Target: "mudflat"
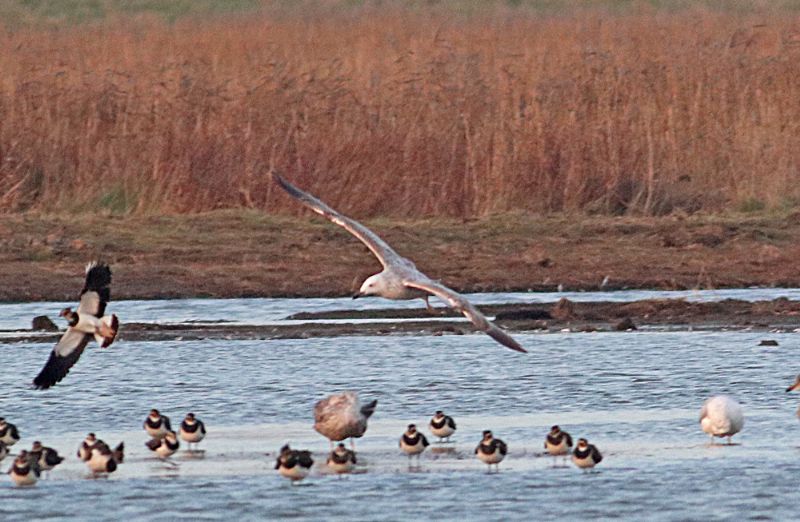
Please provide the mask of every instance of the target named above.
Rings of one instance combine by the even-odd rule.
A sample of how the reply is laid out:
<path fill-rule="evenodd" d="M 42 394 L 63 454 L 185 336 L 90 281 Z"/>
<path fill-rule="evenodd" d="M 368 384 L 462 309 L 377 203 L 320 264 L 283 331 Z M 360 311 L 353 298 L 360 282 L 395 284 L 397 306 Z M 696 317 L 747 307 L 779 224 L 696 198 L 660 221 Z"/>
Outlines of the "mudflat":
<path fill-rule="evenodd" d="M 205 297 L 291 297 L 340 296 L 349 294 L 367 276 L 380 270 L 380 265 L 363 245 L 341 228 L 303 212 L 297 216 L 273 216 L 255 211 L 221 211 L 188 215 L 160 216 L 45 215 L 21 214 L 0 216 L 0 301 L 75 300 L 83 282 L 83 266 L 98 257 L 111 263 L 114 273 L 112 299 L 139 299 Z M 377 219 L 364 221 L 403 255 L 413 260 L 422 271 L 461 292 L 548 290 L 582 290 L 637 288 L 672 289 L 762 286 L 800 286 L 796 260 L 800 258 L 800 213 L 782 215 L 680 216 L 649 218 L 566 215 L 543 217 L 517 213 L 467 221 L 438 219 L 424 220 Z"/>

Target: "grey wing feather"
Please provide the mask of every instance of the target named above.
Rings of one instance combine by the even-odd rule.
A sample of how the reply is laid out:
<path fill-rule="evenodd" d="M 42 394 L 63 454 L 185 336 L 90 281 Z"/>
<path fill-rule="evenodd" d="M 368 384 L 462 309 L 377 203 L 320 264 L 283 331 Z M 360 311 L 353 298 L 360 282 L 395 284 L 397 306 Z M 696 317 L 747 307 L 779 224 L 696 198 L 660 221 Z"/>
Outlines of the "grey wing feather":
<path fill-rule="evenodd" d="M 429 280 L 425 281 L 416 281 L 406 280 L 402 283 L 408 287 L 425 291 L 437 296 L 444 300 L 453 308 L 459 311 L 466 317 L 480 330 L 484 332 L 501 344 L 516 351 L 526 353 L 528 352 L 510 336 L 491 322 L 465 298 L 456 292 L 444 286 Z"/>
<path fill-rule="evenodd" d="M 315 212 L 321 215 L 330 221 L 344 228 L 368 247 L 371 252 L 375 255 L 384 267 L 398 263 L 413 264 L 398 254 L 384 241 L 368 228 L 356 221 L 341 214 L 310 194 L 299 189 L 277 174 L 273 172 L 272 177 L 287 193 Z"/>
<path fill-rule="evenodd" d="M 54 385 L 63 379 L 67 374 L 72 366 L 76 363 L 92 336 L 76 330 L 69 327 L 50 354 L 48 360 L 43 368 L 33 381 L 34 386 L 38 389 L 45 389 Z"/>

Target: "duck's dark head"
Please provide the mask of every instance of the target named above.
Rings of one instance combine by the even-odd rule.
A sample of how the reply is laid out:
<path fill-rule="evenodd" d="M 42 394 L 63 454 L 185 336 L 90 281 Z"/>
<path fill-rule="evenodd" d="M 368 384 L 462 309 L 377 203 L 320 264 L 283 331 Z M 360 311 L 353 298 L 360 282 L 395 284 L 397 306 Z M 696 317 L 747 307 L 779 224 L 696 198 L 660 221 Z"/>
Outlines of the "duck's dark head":
<path fill-rule="evenodd" d="M 195 416 L 194 413 L 188 413 L 186 416 L 186 420 L 189 421 L 193 421 L 195 420 Z"/>
<path fill-rule="evenodd" d="M 553 427 L 552 425 L 550 432 L 552 435 L 556 435 L 560 433 L 561 431 L 559 426 L 558 425 L 554 425 Z"/>
<path fill-rule="evenodd" d="M 72 311 L 71 307 L 66 307 L 59 312 L 59 316 L 64 318 L 68 322 L 69 326 L 75 326 L 78 321 L 78 314 Z"/>
<path fill-rule="evenodd" d="M 416 433 L 416 425 L 414 424 L 409 424 L 407 429 L 407 433 L 412 434 Z"/>
<path fill-rule="evenodd" d="M 483 440 L 486 441 L 491 440 L 493 437 L 492 433 L 490 430 L 487 430 L 483 431 Z"/>
<path fill-rule="evenodd" d="M 37 452 L 35 451 L 40 451 L 42 448 L 42 443 L 39 441 L 34 441 L 32 447 L 32 451 Z"/>
<path fill-rule="evenodd" d="M 156 418 L 160 417 L 160 414 L 158 410 L 156 409 L 151 409 L 150 414 L 150 416 Z"/>
<path fill-rule="evenodd" d="M 578 441 L 577 446 L 580 448 L 584 448 L 588 446 L 588 442 L 587 439 L 583 438 L 580 438 Z"/>
<path fill-rule="evenodd" d="M 438 418 L 440 418 L 445 415 L 443 413 L 441 410 L 437 410 L 435 413 L 435 417 Z"/>

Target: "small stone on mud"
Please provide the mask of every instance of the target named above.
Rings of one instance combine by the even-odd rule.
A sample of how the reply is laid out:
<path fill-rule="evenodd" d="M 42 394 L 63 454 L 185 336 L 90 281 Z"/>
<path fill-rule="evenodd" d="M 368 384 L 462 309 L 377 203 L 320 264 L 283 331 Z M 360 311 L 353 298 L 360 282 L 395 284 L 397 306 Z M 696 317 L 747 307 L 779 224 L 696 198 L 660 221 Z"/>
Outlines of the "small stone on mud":
<path fill-rule="evenodd" d="M 562 297 L 554 306 L 551 313 L 552 317 L 559 320 L 566 320 L 574 317 L 574 305 L 571 301 L 566 298 Z"/>
<path fill-rule="evenodd" d="M 32 330 L 37 331 L 59 331 L 57 326 L 47 315 L 43 315 L 34 317 L 32 323 Z"/>
<path fill-rule="evenodd" d="M 630 317 L 627 317 L 615 325 L 615 330 L 620 331 L 636 330 L 637 328 L 636 326 Z"/>

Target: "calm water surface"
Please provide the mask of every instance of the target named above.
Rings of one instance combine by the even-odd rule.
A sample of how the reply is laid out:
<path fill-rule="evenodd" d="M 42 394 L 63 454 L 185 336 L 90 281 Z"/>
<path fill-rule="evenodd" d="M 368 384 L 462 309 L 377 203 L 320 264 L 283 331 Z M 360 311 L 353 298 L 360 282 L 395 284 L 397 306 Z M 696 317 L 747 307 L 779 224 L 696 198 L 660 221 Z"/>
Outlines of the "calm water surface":
<path fill-rule="evenodd" d="M 800 397 L 783 392 L 799 371 L 797 334 L 770 334 L 779 347 L 757 347 L 764 334 L 744 332 L 631 332 L 621 333 L 518 335 L 519 340 L 532 352 L 526 356 L 502 349 L 484 335 L 428 337 L 396 336 L 257 341 L 123 342 L 107 350 L 89 349 L 64 382 L 46 393 L 30 390 L 28 384 L 46 358 L 52 346 L 33 342 L 2 346 L 0 414 L 18 425 L 24 439 L 13 449 L 26 448 L 37 438 L 67 454 L 68 460 L 34 488 L 16 489 L 0 475 L 0 520 L 51 519 L 109 520 L 125 517 L 157 520 L 274 519 L 303 517 L 328 520 L 405 520 L 422 517 L 498 520 L 631 518 L 660 520 L 793 519 L 797 512 L 796 478 L 800 472 L 800 424 L 794 414 Z M 365 398 L 378 398 L 379 406 L 365 437 L 357 441 L 362 463 L 359 473 L 342 478 L 326 475 L 321 467 L 304 483 L 292 487 L 272 470 L 275 452 L 283 442 L 311 449 L 322 464 L 329 443 L 311 429 L 313 403 L 332 391 L 355 389 Z M 148 457 L 141 422 L 151 407 L 159 408 L 176 422 L 189 410 L 205 420 L 210 432 L 201 455 L 180 454 L 166 464 Z M 460 427 L 448 449 L 425 452 L 420 470 L 411 470 L 396 448 L 397 439 L 410 421 L 424 426 L 435 409 L 443 409 L 455 417 Z M 734 395 L 745 407 L 746 425 L 734 447 L 709 446 L 696 420 L 702 401 L 714 392 Z M 596 444 L 606 456 L 596 473 L 585 473 L 541 455 L 542 438 L 553 423 Z M 110 443 L 125 440 L 129 457 L 109 480 L 91 480 L 73 452 L 88 430 Z M 486 427 L 508 443 L 511 450 L 498 475 L 490 475 L 471 453 Z M 190 302 L 159 318 L 166 321 L 218 319 Z M 284 316 L 298 306 L 287 300 Z"/>

